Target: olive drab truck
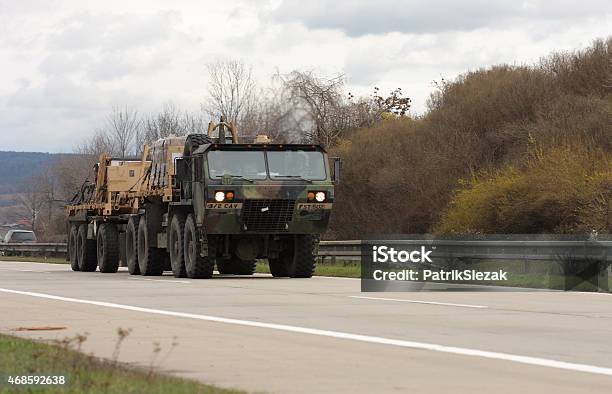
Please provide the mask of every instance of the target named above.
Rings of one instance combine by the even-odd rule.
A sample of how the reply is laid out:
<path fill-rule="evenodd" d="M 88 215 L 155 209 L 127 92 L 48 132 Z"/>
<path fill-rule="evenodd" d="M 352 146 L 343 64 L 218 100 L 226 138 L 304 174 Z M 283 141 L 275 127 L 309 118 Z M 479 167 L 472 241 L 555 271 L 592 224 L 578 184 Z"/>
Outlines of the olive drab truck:
<path fill-rule="evenodd" d="M 66 208 L 68 240 L 68 259 L 74 271 L 117 272 L 121 259 L 132 275 L 162 275 L 164 271 L 172 271 L 175 277 L 212 278 L 215 266 L 220 274 L 252 275 L 257 259 L 267 259 L 273 277 L 311 278 L 315 267 L 319 238 L 327 228 L 334 199 L 334 184 L 339 179 L 339 159 L 330 160 L 322 146 L 307 144 L 274 144 L 263 134 L 248 142 L 239 141 L 234 125 L 221 120 L 218 124 L 209 123 L 208 133 L 166 137 L 144 147 L 142 157 L 128 160 L 102 155 L 94 168 L 96 181 L 85 183 Z"/>

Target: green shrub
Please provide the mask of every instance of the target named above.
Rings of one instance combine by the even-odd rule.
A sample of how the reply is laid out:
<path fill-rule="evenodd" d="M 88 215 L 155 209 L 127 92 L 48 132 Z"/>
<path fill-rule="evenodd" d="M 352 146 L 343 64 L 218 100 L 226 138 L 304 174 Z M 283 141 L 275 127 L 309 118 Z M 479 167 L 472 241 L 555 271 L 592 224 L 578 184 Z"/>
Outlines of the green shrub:
<path fill-rule="evenodd" d="M 343 158 L 342 182 L 339 186 L 328 238 L 360 238 L 366 234 L 476 231 L 504 233 L 573 232 L 609 228 L 609 165 L 612 155 L 612 38 L 582 50 L 565 54 L 554 54 L 534 66 L 500 66 L 469 72 L 452 81 L 443 81 L 429 100 L 429 112 L 420 119 L 387 120 L 371 128 L 358 130 L 332 151 Z"/>
<path fill-rule="evenodd" d="M 456 194 L 436 229 L 440 233 L 581 233 L 593 231 L 608 233 L 612 230 L 612 164 L 609 154 L 601 151 L 588 150 L 578 146 L 556 148 L 543 156 L 533 157 L 522 170 L 510 165 L 499 171 L 488 172 L 476 177 Z"/>

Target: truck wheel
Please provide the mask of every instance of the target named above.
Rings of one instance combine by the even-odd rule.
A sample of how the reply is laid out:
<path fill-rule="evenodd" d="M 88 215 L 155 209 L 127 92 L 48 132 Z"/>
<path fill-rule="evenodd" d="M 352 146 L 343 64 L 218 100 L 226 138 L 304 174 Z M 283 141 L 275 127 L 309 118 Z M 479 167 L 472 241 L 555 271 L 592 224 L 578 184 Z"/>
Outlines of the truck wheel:
<path fill-rule="evenodd" d="M 95 271 L 97 266 L 96 245 L 96 241 L 87 239 L 87 232 L 88 224 L 83 224 L 79 226 L 77 233 L 77 256 L 78 266 L 80 271 L 89 272 Z"/>
<path fill-rule="evenodd" d="M 170 253 L 170 261 L 173 274 L 178 278 L 186 276 L 186 271 L 184 257 L 184 245 L 183 239 L 185 224 L 185 218 L 183 214 L 179 213 L 173 215 L 170 226 L 168 238 L 168 246 Z"/>
<path fill-rule="evenodd" d="M 268 259 L 270 271 L 273 277 L 288 277 L 287 263 L 285 258 L 282 258 L 285 256 L 281 256 L 278 258 L 270 258 Z"/>
<path fill-rule="evenodd" d="M 288 262 L 287 268 L 289 276 L 293 278 L 311 278 L 315 269 L 318 244 L 318 238 L 310 235 L 294 235 L 293 254 L 291 261 Z"/>
<path fill-rule="evenodd" d="M 235 274 L 234 270 L 233 261 L 232 259 L 219 258 L 216 262 L 217 268 L 220 274 L 224 275 L 227 274 Z"/>
<path fill-rule="evenodd" d="M 138 264 L 141 275 L 150 276 L 157 276 L 162 275 L 165 262 L 164 250 L 150 246 L 150 242 L 148 238 L 148 235 L 146 218 L 143 215 L 140 219 L 138 227 Z"/>
<path fill-rule="evenodd" d="M 246 260 L 234 259 L 233 262 L 233 266 L 234 274 L 239 275 L 253 275 L 255 271 L 256 267 L 256 259 L 250 260 Z"/>
<path fill-rule="evenodd" d="M 131 275 L 140 275 L 140 269 L 138 263 L 138 220 L 139 220 L 137 216 L 132 216 L 128 221 L 125 240 L 126 242 L 126 256 L 128 271 Z"/>
<path fill-rule="evenodd" d="M 75 223 L 70 226 L 69 239 L 69 243 L 68 247 L 69 251 L 69 258 L 71 267 L 73 271 L 79 271 L 78 258 L 77 247 L 78 227 Z"/>
<path fill-rule="evenodd" d="M 164 255 L 164 261 L 163 270 L 166 271 L 172 271 L 171 261 L 169 252 L 165 250 Z"/>
<path fill-rule="evenodd" d="M 214 267 L 214 258 L 208 257 L 202 257 L 200 254 L 201 248 L 198 231 L 196 227 L 194 218 L 192 214 L 188 214 L 185 224 L 184 239 L 184 258 L 187 277 L 195 279 L 202 278 L 212 278 Z M 213 246 L 209 243 L 209 255 L 211 253 Z"/>
<path fill-rule="evenodd" d="M 105 273 L 115 273 L 118 271 L 119 263 L 119 234 L 116 225 L 111 223 L 102 223 L 98 229 L 97 238 L 97 259 L 100 272 Z"/>

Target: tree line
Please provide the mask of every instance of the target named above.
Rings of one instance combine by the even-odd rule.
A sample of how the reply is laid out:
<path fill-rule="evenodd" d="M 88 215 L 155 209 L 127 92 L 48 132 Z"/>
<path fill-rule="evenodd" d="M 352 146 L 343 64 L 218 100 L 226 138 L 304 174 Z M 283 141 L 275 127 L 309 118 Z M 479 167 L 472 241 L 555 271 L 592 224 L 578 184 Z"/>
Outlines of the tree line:
<path fill-rule="evenodd" d="M 342 183 L 338 186 L 328 239 L 359 239 L 368 234 L 401 233 L 466 233 L 474 234 L 509 233 L 612 233 L 612 37 L 576 51 L 551 53 L 532 65 L 501 65 L 467 72 L 452 80 L 442 79 L 436 82 L 423 116 L 409 116 L 410 100 L 399 88 L 385 95 L 376 87 L 368 97 L 355 97 L 348 90 L 343 76 L 320 76 L 312 72 L 296 71 L 275 77 L 264 87 L 254 81 L 250 66 L 239 62 L 214 63 L 208 66 L 210 84 L 200 112 L 187 113 L 168 103 L 156 114 L 141 116 L 136 110 L 118 107 L 112 110 L 105 125 L 75 150 L 81 154 L 59 160 L 51 171 L 51 182 L 40 180 L 34 191 L 47 203 L 41 203 L 50 224 L 40 220 L 37 225 L 51 237 L 63 233 L 63 214 L 57 209 L 48 215 L 45 209 L 56 199 L 69 199 L 88 174 L 99 153 L 108 152 L 120 157 L 137 155 L 141 146 L 168 135 L 204 132 L 208 121 L 222 115 L 235 121 L 242 135 L 267 134 L 276 142 L 318 142 L 343 160 Z"/>
<path fill-rule="evenodd" d="M 399 88 L 383 96 L 376 86 L 369 97 L 358 97 L 348 92 L 344 75 L 330 77 L 318 75 L 310 71 L 293 71 L 287 74 L 275 74 L 265 85 L 254 79 L 251 66 L 239 61 L 214 62 L 207 65 L 209 82 L 199 111 L 186 111 L 171 102 L 165 104 L 155 113 L 143 114 L 136 108 L 116 105 L 111 109 L 103 124 L 97 126 L 91 136 L 82 140 L 74 149 L 75 155 L 60 158 L 52 167 L 38 173 L 24 182 L 21 195 L 21 204 L 41 239 L 57 240 L 64 233 L 62 205 L 69 201 L 85 180 L 92 176 L 92 167 L 103 152 L 121 159 L 140 157 L 144 146 L 164 137 L 207 132 L 209 121 L 217 121 L 221 116 L 235 123 L 241 136 L 267 135 L 276 143 L 315 143 L 330 148 L 359 129 L 372 126 L 387 119 L 407 117 L 411 102 Z"/>

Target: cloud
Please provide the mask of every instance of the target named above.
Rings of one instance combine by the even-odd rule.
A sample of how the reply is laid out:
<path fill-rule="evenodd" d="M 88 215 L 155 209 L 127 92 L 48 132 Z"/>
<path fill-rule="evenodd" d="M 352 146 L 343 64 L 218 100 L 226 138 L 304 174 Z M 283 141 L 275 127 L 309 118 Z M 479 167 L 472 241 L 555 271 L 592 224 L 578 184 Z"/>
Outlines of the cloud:
<path fill-rule="evenodd" d="M 592 39 L 609 35 L 612 30 L 611 6 L 601 0 L 588 0 L 580 2 L 523 0 L 518 2 L 476 0 L 427 2 L 423 0 L 392 1 L 387 0 L 281 1 L 252 2 L 245 0 L 179 0 L 172 2 L 161 0 L 108 0 L 101 2 L 70 0 L 25 0 L 14 2 L 0 0 L 0 113 L 0 149 L 66 151 L 101 126 L 113 105 L 131 106 L 143 113 L 153 112 L 170 100 L 182 109 L 197 110 L 206 95 L 207 78 L 205 64 L 222 59 L 239 59 L 254 65 L 254 74 L 264 85 L 276 71 L 287 73 L 294 69 L 313 70 L 324 75 L 346 74 L 351 93 L 368 95 L 375 84 L 385 93 L 400 86 L 413 101 L 415 112 L 422 113 L 434 79 L 455 77 L 468 70 L 503 62 L 516 63 L 532 62 L 554 49 L 566 50 L 588 45 Z"/>
<path fill-rule="evenodd" d="M 93 84 L 83 84 L 62 76 L 52 75 L 39 85 L 27 84 L 17 91 L 0 102 L 0 130 L 5 130 L 2 135 L 2 144 L 8 149 L 68 152 L 102 124 L 111 106 L 119 102 L 135 107 L 144 102 L 145 97 L 128 93 L 118 89 L 103 89 Z"/>
<path fill-rule="evenodd" d="M 432 33 L 452 31 L 467 31 L 525 20 L 553 21 L 566 20 L 576 20 L 600 15 L 605 9 L 609 13 L 611 8 L 608 0 L 589 0 L 578 2 L 571 0 L 530 0 L 519 2 L 512 0 L 491 1 L 487 0 L 465 0 L 461 1 L 449 0 L 438 1 L 418 0 L 405 0 L 399 2 L 395 0 L 362 1 L 338 0 L 331 2 L 291 0 L 285 0 L 270 15 L 272 20 L 283 23 L 292 22 L 301 23 L 312 29 L 339 29 L 353 38 L 369 34 L 381 34 L 389 32 L 420 33 Z"/>
<path fill-rule="evenodd" d="M 151 14 L 111 13 L 93 14 L 89 12 L 81 12 L 62 19 L 55 25 L 56 33 L 49 38 L 50 47 L 54 49 L 72 50 L 97 49 L 109 51 L 156 45 L 161 41 L 171 39 L 176 32 L 174 28 L 175 24 L 180 21 L 179 13 L 172 11 L 159 11 Z"/>

